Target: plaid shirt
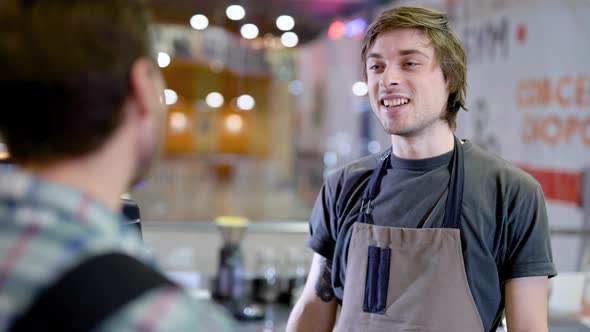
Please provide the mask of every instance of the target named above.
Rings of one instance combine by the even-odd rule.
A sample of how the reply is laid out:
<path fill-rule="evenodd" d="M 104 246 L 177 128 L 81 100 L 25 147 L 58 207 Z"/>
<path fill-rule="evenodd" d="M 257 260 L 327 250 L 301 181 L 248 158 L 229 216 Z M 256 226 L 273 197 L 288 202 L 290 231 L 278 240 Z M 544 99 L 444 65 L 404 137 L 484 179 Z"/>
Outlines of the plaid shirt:
<path fill-rule="evenodd" d="M 51 285 L 66 271 L 92 256 L 115 252 L 123 252 L 153 266 L 153 260 L 146 252 L 137 234 L 129 228 L 124 226 L 121 217 L 87 195 L 60 184 L 48 182 L 17 169 L 0 169 L 0 331 L 6 331 L 17 316 L 29 308 L 40 291 Z M 195 300 L 181 289 L 163 287 L 149 291 L 126 305 L 99 324 L 96 331 L 142 331 L 234 331 L 235 327 L 215 308 L 208 302 Z"/>

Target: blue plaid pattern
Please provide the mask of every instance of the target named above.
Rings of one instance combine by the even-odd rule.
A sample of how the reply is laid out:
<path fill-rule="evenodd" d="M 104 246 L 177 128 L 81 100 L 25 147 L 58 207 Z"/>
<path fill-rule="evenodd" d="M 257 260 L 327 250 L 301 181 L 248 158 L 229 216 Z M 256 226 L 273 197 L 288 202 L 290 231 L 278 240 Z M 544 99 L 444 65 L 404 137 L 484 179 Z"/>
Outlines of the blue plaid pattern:
<path fill-rule="evenodd" d="M 41 290 L 51 285 L 66 271 L 92 256 L 113 252 L 124 252 L 152 266 L 155 262 L 143 246 L 136 232 L 122 223 L 122 217 L 89 196 L 57 183 L 52 183 L 31 175 L 17 168 L 0 169 L 0 331 L 6 331 L 18 314 L 27 310 Z M 125 306 L 102 323 L 96 330 L 113 332 L 118 331 L 233 331 L 237 329 L 231 321 L 209 302 L 195 300 L 180 289 L 163 287 L 148 292 Z"/>

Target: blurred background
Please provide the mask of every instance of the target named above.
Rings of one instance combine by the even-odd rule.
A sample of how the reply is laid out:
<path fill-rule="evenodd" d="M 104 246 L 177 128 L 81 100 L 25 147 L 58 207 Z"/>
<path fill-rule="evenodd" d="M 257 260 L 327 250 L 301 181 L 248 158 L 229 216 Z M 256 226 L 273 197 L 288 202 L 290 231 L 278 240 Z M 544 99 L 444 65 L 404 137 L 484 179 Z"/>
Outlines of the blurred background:
<path fill-rule="evenodd" d="M 247 0 L 225 1 L 186 0 L 152 0 L 155 55 L 167 81 L 166 102 L 169 106 L 164 153 L 150 177 L 129 193 L 140 206 L 145 244 L 159 257 L 165 268 L 198 288 L 217 271 L 221 239 L 212 220 L 223 215 L 240 216 L 251 220 L 242 244 L 247 273 L 255 273 L 270 260 L 282 273 L 297 273 L 296 267 L 307 268 L 312 253 L 304 248 L 308 217 L 323 180 L 330 172 L 357 158 L 386 149 L 390 143 L 371 111 L 361 73 L 360 44 L 367 25 L 384 9 L 404 5 L 423 5 L 446 12 L 468 51 L 468 111 L 459 114 L 457 136 L 470 140 L 527 170 L 541 182 L 546 196 L 556 265 L 562 275 L 589 270 L 590 256 L 587 252 L 590 229 L 590 30 L 590 0 L 440 0 L 416 1 L 368 0 Z M 562 310 L 576 311 L 586 308 L 582 298 L 584 281 L 569 282 L 565 295 L 551 302 Z"/>

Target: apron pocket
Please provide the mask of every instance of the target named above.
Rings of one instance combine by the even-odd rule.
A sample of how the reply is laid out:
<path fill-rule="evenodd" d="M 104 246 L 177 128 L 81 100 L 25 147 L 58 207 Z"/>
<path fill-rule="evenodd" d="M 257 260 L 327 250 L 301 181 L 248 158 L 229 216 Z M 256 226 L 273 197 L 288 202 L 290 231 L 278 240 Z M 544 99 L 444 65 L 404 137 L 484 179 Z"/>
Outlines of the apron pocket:
<path fill-rule="evenodd" d="M 363 307 L 364 312 L 379 314 L 384 314 L 385 312 L 388 291 L 389 279 L 391 248 L 381 248 L 374 246 L 369 246 L 368 255 L 368 260 L 365 287 L 365 293 Z"/>

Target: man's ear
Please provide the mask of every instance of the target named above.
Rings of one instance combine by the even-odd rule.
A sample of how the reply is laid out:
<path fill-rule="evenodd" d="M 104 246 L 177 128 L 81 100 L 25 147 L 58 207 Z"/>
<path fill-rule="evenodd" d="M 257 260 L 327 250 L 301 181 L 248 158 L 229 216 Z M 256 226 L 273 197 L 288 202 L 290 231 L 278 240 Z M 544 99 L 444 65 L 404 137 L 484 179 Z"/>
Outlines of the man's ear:
<path fill-rule="evenodd" d="M 148 114 L 153 103 L 152 100 L 155 98 L 159 98 L 159 96 L 153 96 L 156 92 L 154 86 L 153 78 L 155 68 L 152 62 L 144 58 L 139 58 L 131 66 L 129 78 L 130 86 L 130 96 L 136 105 L 136 110 L 139 116 L 144 116 Z"/>

